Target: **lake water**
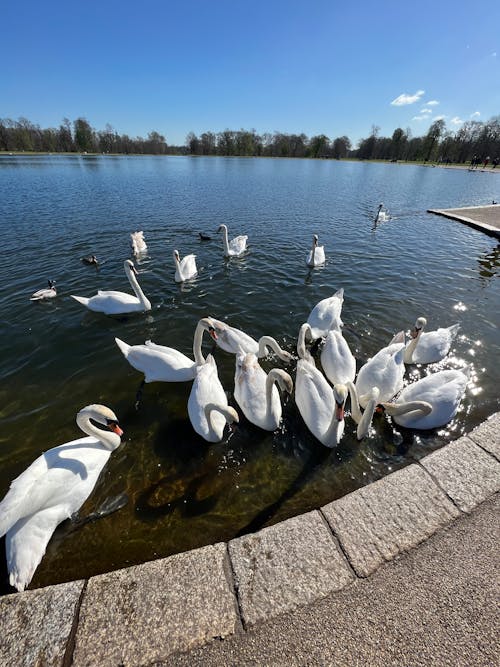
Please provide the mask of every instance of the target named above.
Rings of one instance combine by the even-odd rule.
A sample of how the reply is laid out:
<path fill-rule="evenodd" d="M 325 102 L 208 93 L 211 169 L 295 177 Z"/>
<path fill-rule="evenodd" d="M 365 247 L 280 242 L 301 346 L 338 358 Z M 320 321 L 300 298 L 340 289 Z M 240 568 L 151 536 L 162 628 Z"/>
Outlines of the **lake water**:
<path fill-rule="evenodd" d="M 110 406 L 119 416 L 125 435 L 79 515 L 87 516 L 107 498 L 126 492 L 129 503 L 112 515 L 77 528 L 68 521 L 57 529 L 31 585 L 35 587 L 83 577 L 230 538 L 322 505 L 403 466 L 458 437 L 498 410 L 499 365 L 500 253 L 497 240 L 458 223 L 426 213 L 427 208 L 488 204 L 500 198 L 500 177 L 495 174 L 404 165 L 282 159 L 77 156 L 1 156 L 0 161 L 0 222 L 4 250 L 2 256 L 0 395 L 0 498 L 11 483 L 42 451 L 80 436 L 74 418 L 80 407 L 97 402 Z M 358 444 L 352 419 L 347 418 L 345 435 L 337 450 L 327 450 L 310 435 L 298 414 L 292 397 L 285 403 L 283 427 L 274 434 L 261 431 L 241 417 L 239 426 L 222 442 L 211 446 L 194 433 L 186 411 L 191 384 L 146 384 L 140 411 L 134 410 L 135 395 L 142 376 L 127 363 L 113 341 L 116 335 L 132 345 L 149 339 L 191 354 L 192 337 L 197 320 L 209 314 L 258 337 L 268 333 L 293 353 L 299 328 L 315 304 L 341 287 L 346 291 L 343 312 L 345 335 L 360 365 L 402 329 L 408 330 L 418 316 L 426 316 L 429 330 L 459 322 L 462 328 L 449 357 L 440 364 L 407 372 L 407 380 L 441 368 L 472 365 L 473 377 L 458 414 L 446 428 L 431 432 L 401 431 L 381 415 L 376 418 L 371 436 Z M 130 232 L 143 229 L 149 254 L 138 263 L 140 285 L 153 304 L 151 312 L 119 320 L 88 312 L 68 295 L 92 296 L 99 289 L 130 290 L 122 265 L 130 253 Z M 230 235 L 249 234 L 249 253 L 241 259 L 225 261 L 217 227 L 227 223 Z M 173 249 L 197 255 L 199 278 L 181 287 L 174 282 Z M 217 349 L 215 356 L 223 384 L 233 405 L 234 357 Z M 327 265 L 311 271 L 304 265 L 313 232 L 325 246 Z M 58 298 L 46 303 L 29 302 L 30 293 L 45 286 L 47 279 L 57 280 Z M 373 218 L 379 202 L 383 200 L 394 219 L 373 229 Z M 79 261 L 86 254 L 95 254 L 102 262 L 100 271 Z M 199 241 L 199 231 L 213 235 L 211 241 Z M 261 362 L 267 371 L 276 361 Z"/>

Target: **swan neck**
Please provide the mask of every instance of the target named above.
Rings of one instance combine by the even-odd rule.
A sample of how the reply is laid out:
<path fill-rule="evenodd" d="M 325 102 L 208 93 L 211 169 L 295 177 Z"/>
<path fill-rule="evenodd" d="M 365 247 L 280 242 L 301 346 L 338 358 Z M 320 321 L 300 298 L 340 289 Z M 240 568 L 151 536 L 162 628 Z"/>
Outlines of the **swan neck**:
<path fill-rule="evenodd" d="M 150 306 L 150 303 L 143 292 L 133 271 L 129 269 L 127 272 L 129 281 L 134 292 L 136 296 L 143 306 L 148 307 Z"/>
<path fill-rule="evenodd" d="M 212 412 L 216 411 L 222 414 L 225 418 L 228 423 L 232 423 L 235 419 L 229 407 L 213 403 L 207 403 L 204 408 L 205 415 L 209 429 L 210 437 L 211 438 L 218 440 L 221 438 L 214 428 L 212 422 Z"/>
<path fill-rule="evenodd" d="M 404 363 L 408 363 L 408 364 L 412 363 L 413 355 L 419 341 L 422 331 L 420 330 L 415 338 L 412 338 L 405 348 L 404 357 Z"/>
<path fill-rule="evenodd" d="M 350 380 L 347 383 L 351 401 L 351 414 L 354 421 L 359 424 L 362 418 L 362 415 L 359 403 L 359 399 L 355 385 Z"/>
<path fill-rule="evenodd" d="M 271 348 L 282 360 L 288 360 L 288 354 L 284 354 L 284 352 L 281 348 L 276 340 L 270 336 L 263 336 L 259 340 L 258 358 L 263 357 L 267 355 L 267 347 Z"/>
<path fill-rule="evenodd" d="M 202 365 L 205 363 L 205 359 L 202 353 L 202 342 L 204 327 L 202 323 L 198 321 L 195 331 L 193 342 L 193 351 L 194 359 L 197 365 Z"/>
<path fill-rule="evenodd" d="M 432 411 L 432 405 L 425 401 L 408 401 L 410 402 L 394 403 L 385 403 L 383 404 L 387 414 L 394 416 L 403 415 L 410 412 L 417 411 L 422 412 L 423 417 Z"/>
<path fill-rule="evenodd" d="M 378 390 L 376 397 L 372 397 L 369 401 L 366 406 L 363 414 L 358 424 L 357 431 L 357 439 L 362 440 L 366 436 L 367 436 L 371 425 L 376 406 L 379 393 L 378 394 Z"/>
<path fill-rule="evenodd" d="M 312 363 L 313 361 L 311 354 L 307 351 L 306 347 L 305 342 L 306 333 L 309 332 L 310 337 L 312 338 L 311 328 L 308 323 L 303 323 L 299 331 L 298 339 L 297 344 L 297 353 L 300 359 L 303 359 Z"/>
<path fill-rule="evenodd" d="M 225 252 L 228 256 L 229 252 L 229 249 L 228 232 L 226 225 L 222 225 L 223 240 Z"/>
<path fill-rule="evenodd" d="M 79 427 L 86 435 L 94 437 L 102 443 L 106 449 L 112 451 L 120 445 L 121 439 L 119 435 L 111 431 L 108 431 L 97 428 L 90 420 L 89 415 L 84 413 L 77 413 L 76 422 Z"/>

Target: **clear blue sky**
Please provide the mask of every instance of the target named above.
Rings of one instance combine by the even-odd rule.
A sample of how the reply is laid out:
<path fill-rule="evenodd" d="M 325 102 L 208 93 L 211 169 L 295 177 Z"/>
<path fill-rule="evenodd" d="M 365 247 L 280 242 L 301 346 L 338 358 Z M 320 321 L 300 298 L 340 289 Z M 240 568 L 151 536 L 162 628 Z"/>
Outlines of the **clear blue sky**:
<path fill-rule="evenodd" d="M 500 113 L 500 0 L 481 0 L 475 3 L 456 0 L 347 0 L 86 0 L 27 0 L 20 3 L 2 2 L 0 50 L 0 118 L 18 119 L 21 115 L 42 127 L 57 127 L 64 116 L 72 120 L 84 116 L 97 131 L 109 123 L 121 134 L 146 136 L 152 129 L 164 134 L 169 144 L 183 144 L 188 132 L 254 129 L 259 133 L 281 131 L 286 133 L 325 134 L 331 138 L 346 134 L 354 143 L 370 134 L 372 125 L 379 125 L 381 134 L 389 137 L 396 127 L 410 128 L 415 136 L 425 133 L 434 118 L 443 116 L 449 130 L 457 129 L 463 121 L 473 118 L 484 121 Z"/>

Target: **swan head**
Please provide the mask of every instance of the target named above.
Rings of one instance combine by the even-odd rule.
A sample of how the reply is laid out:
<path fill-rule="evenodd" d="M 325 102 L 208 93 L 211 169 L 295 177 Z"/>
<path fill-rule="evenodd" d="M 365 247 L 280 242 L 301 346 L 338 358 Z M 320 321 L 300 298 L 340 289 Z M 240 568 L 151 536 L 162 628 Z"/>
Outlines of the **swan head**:
<path fill-rule="evenodd" d="M 173 257 L 175 261 L 180 262 L 180 256 L 178 250 L 174 249 L 176 250 L 173 250 Z"/>
<path fill-rule="evenodd" d="M 48 280 L 48 285 L 49 289 L 53 289 L 55 290 L 56 281 L 50 280 Z"/>
<path fill-rule="evenodd" d="M 427 323 L 427 322 L 426 318 L 422 317 L 418 317 L 416 321 L 414 327 L 410 332 L 410 334 L 413 339 L 419 336 L 419 335 L 423 330 Z"/>
<path fill-rule="evenodd" d="M 227 226 L 224 224 L 222 224 L 218 227 L 217 232 L 221 232 L 222 231 L 227 230 Z"/>
<path fill-rule="evenodd" d="M 314 234 L 313 237 L 313 241 L 314 245 L 317 245 L 319 240 L 319 239 L 318 235 Z"/>
<path fill-rule="evenodd" d="M 333 387 L 333 391 L 335 402 L 335 419 L 338 421 L 342 421 L 344 418 L 344 413 L 345 403 L 348 395 L 348 391 L 347 387 L 343 384 L 338 384 Z"/>
<path fill-rule="evenodd" d="M 87 419 L 97 423 L 98 424 L 105 427 L 104 429 L 112 432 L 119 436 L 123 435 L 123 430 L 120 428 L 118 419 L 114 412 L 109 408 L 103 405 L 97 404 L 93 404 L 88 406 L 87 406 L 78 412 L 77 417 L 77 422 L 81 419 Z"/>
<path fill-rule="evenodd" d="M 124 267 L 126 272 L 129 273 L 134 273 L 137 277 L 138 273 L 134 264 L 131 260 L 127 259 L 124 263 Z"/>

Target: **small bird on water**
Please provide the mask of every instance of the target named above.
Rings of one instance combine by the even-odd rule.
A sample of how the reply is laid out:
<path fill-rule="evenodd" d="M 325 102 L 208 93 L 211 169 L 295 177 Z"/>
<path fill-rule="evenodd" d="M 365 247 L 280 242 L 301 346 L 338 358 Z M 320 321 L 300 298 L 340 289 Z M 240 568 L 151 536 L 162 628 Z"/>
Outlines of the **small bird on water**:
<path fill-rule="evenodd" d="M 55 285 L 55 281 L 48 280 L 48 288 L 41 289 L 32 294 L 29 300 L 35 301 L 48 299 L 53 298 L 57 295 L 57 291 Z"/>
<path fill-rule="evenodd" d="M 81 258 L 81 260 L 84 264 L 91 265 L 96 265 L 96 266 L 100 263 L 95 255 L 89 255 L 91 256 L 86 256 Z"/>

